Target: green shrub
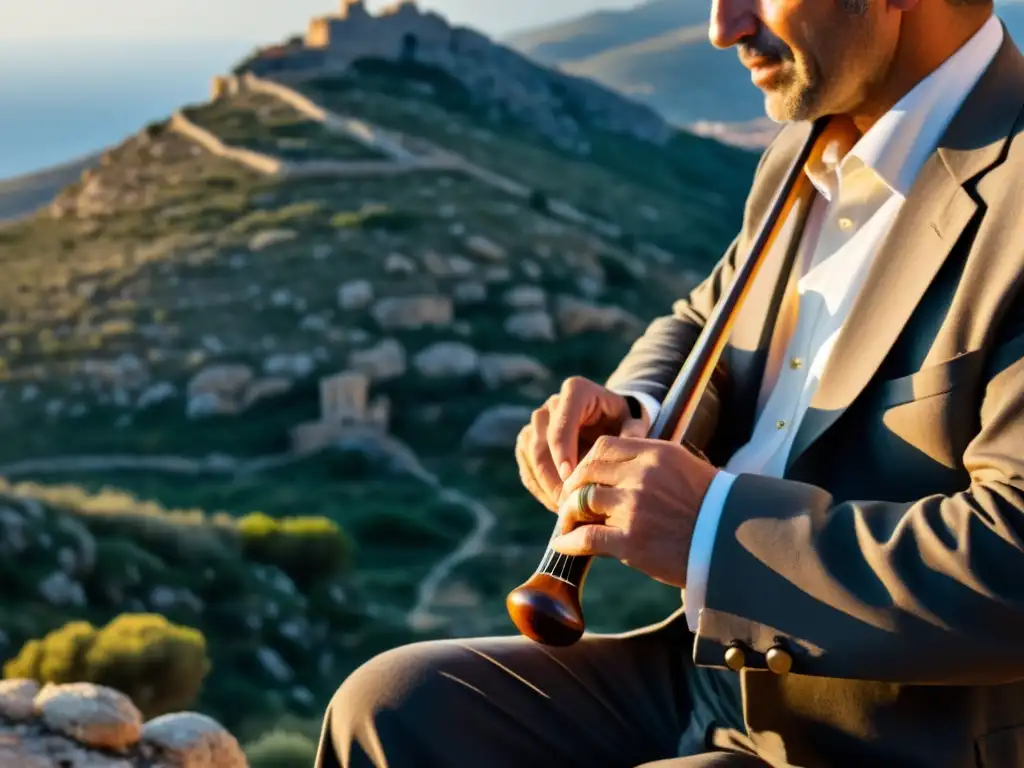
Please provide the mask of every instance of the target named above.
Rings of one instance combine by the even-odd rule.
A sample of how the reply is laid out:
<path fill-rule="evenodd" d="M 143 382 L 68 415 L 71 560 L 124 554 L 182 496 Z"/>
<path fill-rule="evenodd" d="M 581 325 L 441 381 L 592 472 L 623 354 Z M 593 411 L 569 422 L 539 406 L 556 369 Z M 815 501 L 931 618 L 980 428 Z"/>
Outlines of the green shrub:
<path fill-rule="evenodd" d="M 253 512 L 238 519 L 237 527 L 244 556 L 251 559 L 278 567 L 300 586 L 305 586 L 343 571 L 350 565 L 352 557 L 352 542 L 334 521 L 322 516 L 294 517 L 277 520 L 261 512 Z"/>
<path fill-rule="evenodd" d="M 161 558 L 145 549 L 130 539 L 119 536 L 96 538 L 96 554 L 94 570 L 87 579 L 88 583 L 123 586 L 135 583 L 135 571 L 141 583 L 151 583 L 165 575 L 168 568 Z"/>
<path fill-rule="evenodd" d="M 418 225 L 419 220 L 415 214 L 409 212 L 395 211 L 383 205 L 367 205 L 357 211 L 350 211 L 340 212 L 332 216 L 330 220 L 331 226 L 337 228 L 359 228 L 369 230 L 384 230 L 396 232 L 411 230 Z"/>
<path fill-rule="evenodd" d="M 29 640 L 17 657 L 4 665 L 4 678 L 29 678 L 58 684 L 78 681 L 87 679 L 85 655 L 96 636 L 97 630 L 89 622 L 79 621 L 69 623 L 51 632 L 41 640 Z"/>
<path fill-rule="evenodd" d="M 549 202 L 548 197 L 543 191 L 535 189 L 530 192 L 528 203 L 530 208 L 538 212 L 543 213 L 548 211 Z"/>
<path fill-rule="evenodd" d="M 245 747 L 245 752 L 250 764 L 251 768 L 308 768 L 315 763 L 317 743 L 307 735 L 281 730 L 274 730 L 264 735 L 254 742 Z"/>
<path fill-rule="evenodd" d="M 44 638 L 42 652 L 39 658 L 38 675 L 40 679 L 56 683 L 66 683 L 81 680 L 87 672 L 86 655 L 96 639 L 97 631 L 92 624 L 83 621 L 71 622 L 52 632 Z"/>
<path fill-rule="evenodd" d="M 599 255 L 600 264 L 604 272 L 607 285 L 611 288 L 631 288 L 642 284 L 644 275 L 629 259 L 610 252 L 604 252 Z M 628 250 L 636 246 L 628 246 Z"/>
<path fill-rule="evenodd" d="M 32 678 L 42 683 L 91 682 L 111 687 L 127 694 L 147 718 L 186 708 L 197 698 L 210 667 L 204 636 L 198 630 L 172 624 L 165 617 L 155 614 L 121 614 L 100 630 L 85 622 L 71 622 L 37 640 L 28 641 L 15 659 L 5 663 L 3 671 L 5 678 Z"/>
<path fill-rule="evenodd" d="M 34 639 L 27 642 L 22 648 L 17 657 L 5 663 L 3 673 L 5 679 L 41 679 L 40 670 L 43 658 L 43 644 L 41 640 Z"/>
<path fill-rule="evenodd" d="M 122 614 L 109 623 L 97 636 L 86 656 L 86 666 L 94 680 L 127 693 L 147 717 L 186 708 L 195 700 L 210 669 L 205 637 L 199 630 L 173 624 L 160 614 Z"/>
<path fill-rule="evenodd" d="M 253 512 L 238 518 L 237 529 L 242 538 L 243 544 L 248 550 L 262 555 L 268 551 L 270 537 L 277 533 L 279 529 L 279 524 L 275 519 L 262 512 Z"/>
<path fill-rule="evenodd" d="M 157 121 L 151 122 L 144 126 L 142 133 L 148 138 L 153 139 L 158 138 L 164 134 L 169 124 L 169 120 L 161 120 Z"/>

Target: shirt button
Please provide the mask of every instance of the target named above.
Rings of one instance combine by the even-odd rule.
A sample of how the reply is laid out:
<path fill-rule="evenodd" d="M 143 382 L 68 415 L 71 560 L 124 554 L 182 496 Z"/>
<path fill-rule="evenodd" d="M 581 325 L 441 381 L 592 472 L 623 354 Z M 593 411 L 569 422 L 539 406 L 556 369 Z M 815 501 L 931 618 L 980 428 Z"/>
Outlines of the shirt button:
<path fill-rule="evenodd" d="M 845 231 L 850 229 L 853 227 L 853 223 L 852 219 L 846 217 L 842 217 L 838 219 L 838 225 L 841 229 Z"/>
<path fill-rule="evenodd" d="M 777 420 L 776 425 L 776 429 L 780 430 L 784 429 L 788 423 L 784 420 L 779 419 L 781 420 Z"/>
<path fill-rule="evenodd" d="M 790 361 L 790 368 L 795 370 L 801 368 L 803 364 L 802 358 L 792 358 Z"/>

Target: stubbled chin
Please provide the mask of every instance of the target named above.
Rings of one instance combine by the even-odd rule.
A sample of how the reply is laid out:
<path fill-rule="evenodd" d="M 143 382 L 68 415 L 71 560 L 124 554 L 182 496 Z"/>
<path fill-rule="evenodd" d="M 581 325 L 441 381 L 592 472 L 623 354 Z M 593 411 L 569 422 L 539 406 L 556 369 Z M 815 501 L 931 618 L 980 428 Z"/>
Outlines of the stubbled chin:
<path fill-rule="evenodd" d="M 774 90 L 770 90 L 764 93 L 765 107 L 765 114 L 774 122 L 779 123 L 791 121 L 793 118 L 791 114 L 792 110 L 789 105 L 783 94 Z"/>

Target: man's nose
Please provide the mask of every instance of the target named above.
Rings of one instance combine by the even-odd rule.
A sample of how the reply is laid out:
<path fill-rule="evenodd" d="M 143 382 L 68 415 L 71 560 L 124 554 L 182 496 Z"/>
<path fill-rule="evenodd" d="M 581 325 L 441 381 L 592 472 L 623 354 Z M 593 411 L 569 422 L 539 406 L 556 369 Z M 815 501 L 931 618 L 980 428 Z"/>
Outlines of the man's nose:
<path fill-rule="evenodd" d="M 712 0 L 709 28 L 709 40 L 716 48 L 723 49 L 736 45 L 743 38 L 754 35 L 758 32 L 756 10 L 758 0 Z"/>

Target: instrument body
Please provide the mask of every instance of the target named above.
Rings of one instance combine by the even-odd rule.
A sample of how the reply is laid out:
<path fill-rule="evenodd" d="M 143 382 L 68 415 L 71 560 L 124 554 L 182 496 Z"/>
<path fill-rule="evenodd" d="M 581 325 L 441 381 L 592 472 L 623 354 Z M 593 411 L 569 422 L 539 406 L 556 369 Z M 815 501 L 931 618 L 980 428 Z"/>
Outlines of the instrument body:
<path fill-rule="evenodd" d="M 833 119 L 825 117 L 815 121 L 807 141 L 791 167 L 752 245 L 748 258 L 740 265 L 735 278 L 709 318 L 663 401 L 657 417 L 648 432 L 648 438 L 678 441 L 699 455 L 704 446 L 690 444 L 687 437 L 701 401 L 720 359 L 739 311 L 781 227 L 794 207 L 801 201 L 808 202 L 814 190 L 804 170 L 808 163 L 819 160 L 827 143 L 826 129 Z M 506 606 L 513 622 L 522 634 L 540 643 L 555 646 L 570 645 L 578 640 L 585 630 L 581 604 L 583 585 L 592 560 L 592 556 L 569 556 L 554 552 L 549 546 L 534 574 L 507 596 Z M 556 524 L 552 539 L 561 532 Z"/>

